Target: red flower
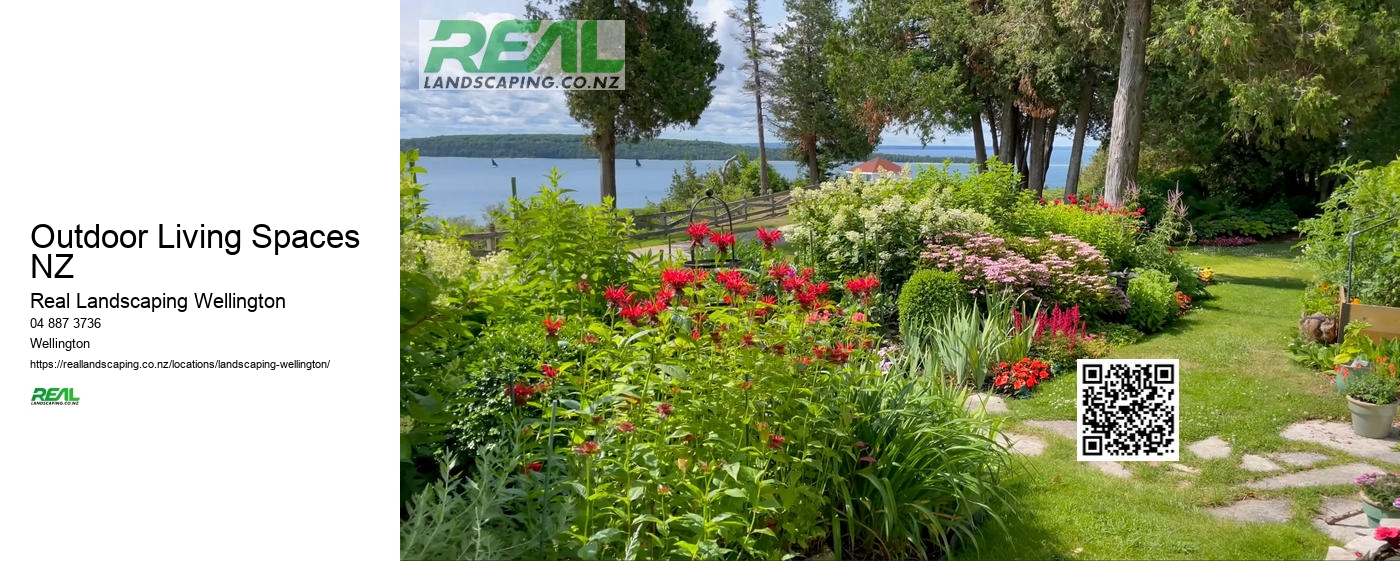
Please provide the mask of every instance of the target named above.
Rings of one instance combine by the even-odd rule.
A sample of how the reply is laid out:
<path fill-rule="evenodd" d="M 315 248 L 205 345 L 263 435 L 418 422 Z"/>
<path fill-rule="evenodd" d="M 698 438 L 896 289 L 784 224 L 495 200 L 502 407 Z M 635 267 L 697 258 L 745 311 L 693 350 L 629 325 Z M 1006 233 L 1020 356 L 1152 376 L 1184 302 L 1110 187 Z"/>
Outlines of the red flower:
<path fill-rule="evenodd" d="M 778 229 L 766 230 L 762 227 L 758 227 L 756 235 L 756 239 L 762 243 L 765 250 L 772 250 L 774 246 L 782 237 L 782 231 Z"/>
<path fill-rule="evenodd" d="M 1376 540 L 1387 541 L 1396 541 L 1400 540 L 1400 528 L 1390 527 L 1379 527 L 1375 530 L 1374 537 Z"/>
<path fill-rule="evenodd" d="M 871 456 L 864 456 L 859 459 L 860 463 L 861 462 L 872 464 L 876 463 L 876 459 Z"/>
<path fill-rule="evenodd" d="M 633 297 L 628 291 L 626 285 L 619 287 L 608 287 L 605 289 L 604 296 L 610 303 L 620 308 L 630 303 Z"/>
<path fill-rule="evenodd" d="M 865 442 L 861 441 L 857 441 L 855 444 L 855 447 L 862 450 L 863 450 L 869 447 L 868 446 Z"/>
<path fill-rule="evenodd" d="M 621 317 L 627 320 L 634 325 L 638 325 L 641 319 L 648 316 L 650 308 L 649 304 L 638 304 L 634 305 L 630 304 L 623 307 L 620 312 Z"/>
<path fill-rule="evenodd" d="M 668 288 L 679 291 L 688 286 L 694 285 L 698 287 L 706 278 L 705 272 L 691 269 L 664 269 L 661 273 L 661 279 L 663 288 Z"/>
<path fill-rule="evenodd" d="M 748 347 L 753 345 L 753 337 L 754 337 L 752 333 L 746 333 L 742 335 L 742 341 L 740 345 L 742 347 Z"/>
<path fill-rule="evenodd" d="M 521 383 L 516 383 L 513 387 L 511 392 L 516 406 L 524 406 L 528 401 L 536 392 L 536 388 L 532 386 Z"/>
<path fill-rule="evenodd" d="M 880 285 L 879 281 L 872 275 L 866 275 L 866 276 L 846 281 L 845 286 L 848 292 L 864 301 L 868 301 L 869 298 L 874 289 Z"/>
<path fill-rule="evenodd" d="M 590 291 L 591 285 L 585 281 L 578 281 L 577 287 L 580 292 L 586 292 Z"/>
<path fill-rule="evenodd" d="M 546 331 L 546 336 L 549 338 L 555 338 L 559 330 L 565 325 L 562 319 L 555 319 L 547 317 L 541 322 Z"/>
<path fill-rule="evenodd" d="M 769 435 L 768 444 L 769 448 L 776 450 L 781 449 L 782 446 L 786 439 L 784 437 L 774 434 Z"/>
<path fill-rule="evenodd" d="M 586 344 L 595 344 L 599 342 L 599 340 L 597 336 L 591 332 L 586 332 L 583 337 L 583 342 Z"/>
<path fill-rule="evenodd" d="M 624 421 L 618 427 L 621 432 L 626 433 L 631 433 L 635 430 L 635 426 L 630 422 Z"/>
<path fill-rule="evenodd" d="M 660 417 L 664 419 L 669 417 L 673 412 L 673 407 L 668 403 L 663 403 L 657 407 L 656 410 Z"/>
<path fill-rule="evenodd" d="M 526 469 L 527 472 L 540 472 L 543 466 L 542 462 L 537 461 L 529 463 Z"/>
<path fill-rule="evenodd" d="M 776 281 L 781 282 L 785 279 L 795 275 L 795 270 L 790 264 L 784 263 L 776 263 L 769 269 L 768 275 Z"/>
<path fill-rule="evenodd" d="M 710 235 L 709 240 L 714 243 L 718 251 L 722 254 L 728 252 L 729 249 L 735 245 L 736 241 L 735 235 L 732 233 L 721 233 L 715 232 Z"/>
<path fill-rule="evenodd" d="M 703 247 L 705 237 L 711 234 L 708 223 L 709 222 L 704 221 L 690 224 L 686 231 L 692 241 L 693 246 Z"/>
<path fill-rule="evenodd" d="M 591 455 L 597 453 L 600 448 L 597 442 L 593 441 L 587 441 L 582 444 L 573 448 L 575 452 L 582 455 Z"/>
<path fill-rule="evenodd" d="M 556 377 L 559 373 L 559 371 L 553 367 L 546 364 L 539 366 L 543 374 L 552 379 Z"/>
<path fill-rule="evenodd" d="M 754 383 L 750 380 L 746 380 L 740 384 L 741 388 L 742 389 L 747 390 L 751 388 L 753 384 Z"/>

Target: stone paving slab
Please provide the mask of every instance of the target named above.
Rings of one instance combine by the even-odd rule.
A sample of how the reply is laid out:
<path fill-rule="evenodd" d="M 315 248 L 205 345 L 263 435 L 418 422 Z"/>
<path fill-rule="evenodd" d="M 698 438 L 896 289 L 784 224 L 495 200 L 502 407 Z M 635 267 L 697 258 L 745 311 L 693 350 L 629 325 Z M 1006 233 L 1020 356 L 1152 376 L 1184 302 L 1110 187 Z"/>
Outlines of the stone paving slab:
<path fill-rule="evenodd" d="M 1169 466 L 1176 470 L 1184 473 L 1193 474 L 1200 474 L 1200 469 L 1178 463 L 1174 463 Z"/>
<path fill-rule="evenodd" d="M 1117 478 L 1127 479 L 1132 477 L 1132 473 L 1118 462 L 1103 461 L 1088 462 L 1104 473 Z"/>
<path fill-rule="evenodd" d="M 1025 422 L 1026 426 L 1048 431 L 1072 440 L 1076 438 L 1076 422 L 1063 420 L 1030 420 Z"/>
<path fill-rule="evenodd" d="M 1282 453 L 1267 454 L 1271 457 L 1288 465 L 1296 467 L 1307 467 L 1319 462 L 1329 459 L 1328 455 L 1312 452 L 1286 452 Z"/>
<path fill-rule="evenodd" d="M 1243 486 L 1255 489 L 1276 489 L 1296 487 L 1340 485 L 1354 484 L 1355 477 L 1364 473 L 1384 471 L 1370 464 L 1360 463 L 1352 463 L 1343 465 L 1286 474 L 1247 483 Z"/>
<path fill-rule="evenodd" d="M 1257 455 L 1247 454 L 1242 457 L 1241 468 L 1248 471 L 1255 472 L 1267 472 L 1278 471 L 1283 468 L 1267 458 Z"/>
<path fill-rule="evenodd" d="M 1231 445 L 1218 436 L 1213 436 L 1203 440 L 1192 444 L 1188 446 L 1189 450 L 1198 457 L 1205 459 L 1215 459 L 1228 458 L 1231 454 Z"/>
<path fill-rule="evenodd" d="M 1343 548 L 1333 546 L 1329 547 L 1324 561 L 1355 561 L 1356 557 L 1355 554 Z"/>
<path fill-rule="evenodd" d="M 1319 510 L 1319 516 L 1313 519 L 1313 525 L 1320 531 L 1328 535 L 1339 543 L 1345 543 L 1360 535 L 1367 535 L 1371 533 L 1368 520 L 1364 513 L 1357 514 L 1330 525 L 1325 523 L 1325 518 L 1361 509 L 1361 502 L 1351 499 L 1335 497 L 1327 497 Z"/>
<path fill-rule="evenodd" d="M 1393 436 L 1382 439 L 1374 439 L 1357 436 L 1354 432 L 1350 423 L 1310 420 L 1293 424 L 1285 428 L 1281 433 L 1284 438 L 1297 441 L 1312 442 L 1358 456 L 1400 465 L 1400 453 L 1392 449 L 1396 444 L 1400 444 L 1400 438 Z"/>
<path fill-rule="evenodd" d="M 969 412 L 976 412 L 982 409 L 984 402 L 986 406 L 985 413 L 995 415 L 1008 414 L 1009 410 L 1006 405 L 1004 400 L 998 396 L 977 393 L 970 396 L 965 403 L 965 410 Z"/>
<path fill-rule="evenodd" d="M 1292 502 L 1285 498 L 1278 499 L 1246 499 L 1226 506 L 1207 509 L 1208 513 L 1216 517 L 1251 523 L 1282 523 L 1288 521 L 1292 515 Z"/>
<path fill-rule="evenodd" d="M 1014 453 L 1026 456 L 1038 456 L 1042 454 L 1046 447 L 1046 443 L 1041 439 L 1035 436 L 1015 434 L 1013 433 L 1003 433 L 999 436 L 1003 443 L 1008 445 L 1011 451 Z"/>
<path fill-rule="evenodd" d="M 1356 537 L 1345 545 L 1345 549 L 1365 555 L 1373 551 L 1385 542 L 1380 540 L 1376 540 L 1373 536 L 1368 534 Z M 1354 554 L 1353 559 L 1357 558 Z"/>

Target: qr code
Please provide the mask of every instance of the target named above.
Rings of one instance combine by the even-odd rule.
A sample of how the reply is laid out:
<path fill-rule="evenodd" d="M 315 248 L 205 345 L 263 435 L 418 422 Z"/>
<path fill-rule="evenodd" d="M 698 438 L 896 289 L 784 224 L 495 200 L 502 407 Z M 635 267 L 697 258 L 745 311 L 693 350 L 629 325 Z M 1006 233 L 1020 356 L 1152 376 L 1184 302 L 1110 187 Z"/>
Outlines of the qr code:
<path fill-rule="evenodd" d="M 1179 461 L 1180 424 L 1179 413 L 1179 359 L 1098 359 L 1094 360 L 1079 360 L 1077 364 L 1077 457 L 1079 461 Z"/>

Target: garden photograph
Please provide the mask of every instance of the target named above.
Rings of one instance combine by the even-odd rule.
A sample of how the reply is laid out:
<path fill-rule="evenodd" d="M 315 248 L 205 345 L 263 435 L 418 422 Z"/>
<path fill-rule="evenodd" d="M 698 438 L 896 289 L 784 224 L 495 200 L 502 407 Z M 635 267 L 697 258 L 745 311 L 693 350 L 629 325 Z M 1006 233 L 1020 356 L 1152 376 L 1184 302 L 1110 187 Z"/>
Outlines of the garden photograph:
<path fill-rule="evenodd" d="M 1400 22 L 1400 2 L 1144 0 L 851 1 L 823 0 L 549 0 L 491 7 L 403 2 L 404 28 L 430 18 L 620 20 L 626 29 L 625 90 L 438 92 L 402 86 L 400 157 L 400 559 L 509 560 L 1400 559 Z M 418 46 L 406 35 L 404 71 L 416 77 Z"/>

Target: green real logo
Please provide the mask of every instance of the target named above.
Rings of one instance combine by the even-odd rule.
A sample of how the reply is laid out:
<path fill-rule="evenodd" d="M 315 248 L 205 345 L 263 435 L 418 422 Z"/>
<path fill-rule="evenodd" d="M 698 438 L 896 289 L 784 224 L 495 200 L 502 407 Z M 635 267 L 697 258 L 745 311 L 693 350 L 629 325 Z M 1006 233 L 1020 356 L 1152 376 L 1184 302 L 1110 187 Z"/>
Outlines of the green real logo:
<path fill-rule="evenodd" d="M 31 405 L 78 405 L 80 398 L 74 394 L 73 388 L 35 388 L 31 397 Z"/>
<path fill-rule="evenodd" d="M 625 32 L 621 20 L 507 20 L 492 22 L 476 20 L 421 20 L 419 40 L 420 89 L 475 90 L 625 90 Z"/>

